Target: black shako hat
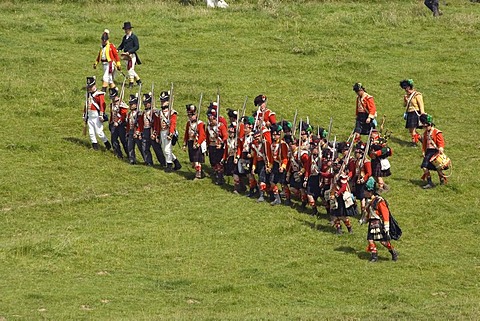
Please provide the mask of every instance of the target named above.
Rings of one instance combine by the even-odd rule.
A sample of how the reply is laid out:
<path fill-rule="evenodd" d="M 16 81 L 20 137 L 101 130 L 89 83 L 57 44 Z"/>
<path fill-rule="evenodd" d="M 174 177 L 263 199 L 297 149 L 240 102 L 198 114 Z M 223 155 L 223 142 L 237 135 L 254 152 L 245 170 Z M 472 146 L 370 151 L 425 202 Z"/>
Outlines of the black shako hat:
<path fill-rule="evenodd" d="M 130 24 L 132 23 L 128 21 L 126 23 L 125 21 L 122 29 L 126 30 L 127 29 L 131 29 L 134 27 Z"/>

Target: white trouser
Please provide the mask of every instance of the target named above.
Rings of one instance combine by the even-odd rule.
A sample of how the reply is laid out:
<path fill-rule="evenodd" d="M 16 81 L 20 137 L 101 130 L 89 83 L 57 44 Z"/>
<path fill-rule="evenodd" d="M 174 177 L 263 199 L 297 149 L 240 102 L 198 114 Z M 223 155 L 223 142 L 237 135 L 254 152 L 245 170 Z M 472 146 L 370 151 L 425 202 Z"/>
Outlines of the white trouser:
<path fill-rule="evenodd" d="M 137 59 L 135 54 L 132 54 L 131 57 L 131 67 L 132 68 L 128 69 L 128 75 L 130 79 L 137 79 L 139 78 L 137 73 L 135 71 L 136 61 Z"/>
<path fill-rule="evenodd" d="M 97 143 L 97 137 L 96 139 L 97 134 L 98 136 L 104 143 L 108 141 L 108 140 L 103 130 L 103 124 L 100 120 L 99 113 L 95 110 L 89 110 L 88 113 L 88 120 L 89 136 L 92 143 Z"/>
<path fill-rule="evenodd" d="M 169 130 L 168 129 L 166 130 L 162 130 L 160 133 L 161 144 L 164 156 L 165 156 L 166 162 L 167 163 L 173 163 L 173 162 L 176 158 L 172 151 L 173 148 L 171 140 L 167 138 L 169 134 Z"/>
<path fill-rule="evenodd" d="M 214 7 L 223 8 L 227 8 L 228 6 L 228 4 L 223 0 L 206 0 L 207 7 L 210 8 L 216 8 Z"/>
<path fill-rule="evenodd" d="M 103 74 L 102 81 L 108 84 L 110 84 L 114 83 L 114 79 L 115 67 L 113 64 L 113 62 L 104 62 L 102 63 L 103 67 Z M 112 72 L 110 72 L 110 65 L 112 65 Z"/>

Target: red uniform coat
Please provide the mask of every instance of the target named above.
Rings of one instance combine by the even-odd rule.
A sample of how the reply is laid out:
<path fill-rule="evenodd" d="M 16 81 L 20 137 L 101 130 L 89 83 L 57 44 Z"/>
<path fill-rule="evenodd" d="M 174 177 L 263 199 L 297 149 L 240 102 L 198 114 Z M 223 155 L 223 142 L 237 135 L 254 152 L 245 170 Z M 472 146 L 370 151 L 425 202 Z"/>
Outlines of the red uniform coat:
<path fill-rule="evenodd" d="M 167 124 L 167 115 L 165 115 L 161 109 L 158 114 L 156 113 L 155 112 L 154 119 L 154 132 L 157 134 L 164 130 L 168 129 L 169 130 L 169 134 L 171 134 L 175 133 L 177 122 L 177 112 L 173 109 L 170 111 L 169 124 Z"/>
<path fill-rule="evenodd" d="M 373 96 L 370 95 L 366 93 L 364 93 L 362 97 L 357 96 L 356 105 L 356 116 L 360 113 L 368 113 L 371 118 L 374 118 L 376 115 L 376 107 L 374 101 Z"/>
<path fill-rule="evenodd" d="M 218 126 L 219 127 L 215 126 L 207 125 L 207 136 L 206 134 L 207 144 L 210 146 L 219 145 L 226 142 L 228 138 L 228 133 L 226 127 L 223 123 L 220 122 Z"/>
<path fill-rule="evenodd" d="M 265 161 L 265 166 L 271 169 L 273 166 L 273 159 L 271 151 L 271 146 L 269 142 L 265 140 L 263 143 L 255 139 L 251 146 L 252 158 L 253 163 L 253 168 L 255 168 L 258 162 L 261 161 Z"/>
<path fill-rule="evenodd" d="M 184 145 L 186 145 L 189 140 L 197 141 L 195 142 L 199 145 L 206 141 L 205 125 L 201 120 L 197 120 L 195 126 L 195 123 L 191 123 L 190 121 L 187 121 L 185 129 L 184 138 Z M 191 127 L 193 128 L 191 132 L 190 131 Z M 195 131 L 194 129 L 196 129 L 196 133 Z"/>
<path fill-rule="evenodd" d="M 429 136 L 430 136 L 434 143 L 436 144 L 437 148 L 443 148 L 445 147 L 445 143 L 443 135 L 441 131 L 435 128 L 433 128 L 430 135 L 429 134 L 427 130 L 425 130 L 423 139 L 422 144 L 422 149 L 424 153 L 427 149 Z"/>

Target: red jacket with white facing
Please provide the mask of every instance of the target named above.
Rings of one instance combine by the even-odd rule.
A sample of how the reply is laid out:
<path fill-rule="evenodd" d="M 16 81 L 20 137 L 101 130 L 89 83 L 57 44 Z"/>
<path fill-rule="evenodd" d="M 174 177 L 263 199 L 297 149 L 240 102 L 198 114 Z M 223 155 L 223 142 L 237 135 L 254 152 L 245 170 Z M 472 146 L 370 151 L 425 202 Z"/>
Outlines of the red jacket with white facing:
<path fill-rule="evenodd" d="M 168 119 L 168 110 L 167 108 L 165 113 L 164 110 L 160 110 L 158 114 L 156 112 L 154 115 L 154 131 L 157 136 L 161 131 L 166 130 L 168 129 L 169 133 L 170 134 L 171 134 L 175 133 L 177 122 L 177 113 L 173 108 L 170 112 L 170 116 L 169 120 Z M 168 120 L 170 124 L 166 124 Z"/>
<path fill-rule="evenodd" d="M 361 97 L 357 96 L 356 105 L 356 116 L 360 113 L 368 113 L 371 118 L 374 118 L 376 115 L 376 107 L 374 101 L 373 96 L 370 95 L 366 93 L 364 93 Z"/>
<path fill-rule="evenodd" d="M 432 128 L 431 132 L 429 134 L 428 130 L 425 130 L 423 139 L 422 144 L 422 149 L 424 153 L 428 148 L 435 148 L 432 143 L 433 142 L 435 143 L 436 147 L 436 149 L 442 148 L 442 150 L 445 146 L 445 143 L 443 135 L 441 131 L 436 128 Z"/>
<path fill-rule="evenodd" d="M 193 122 L 187 121 L 185 128 L 184 139 L 184 145 L 188 145 L 187 144 L 190 139 L 199 145 L 206 141 L 205 124 L 200 120 L 195 121 L 197 122 Z"/>
<path fill-rule="evenodd" d="M 93 93 L 89 94 L 89 100 L 88 98 L 89 106 L 89 110 L 96 110 L 100 113 L 98 114 L 102 114 L 104 113 L 106 108 L 105 97 L 105 93 L 101 91 L 96 91 Z"/>

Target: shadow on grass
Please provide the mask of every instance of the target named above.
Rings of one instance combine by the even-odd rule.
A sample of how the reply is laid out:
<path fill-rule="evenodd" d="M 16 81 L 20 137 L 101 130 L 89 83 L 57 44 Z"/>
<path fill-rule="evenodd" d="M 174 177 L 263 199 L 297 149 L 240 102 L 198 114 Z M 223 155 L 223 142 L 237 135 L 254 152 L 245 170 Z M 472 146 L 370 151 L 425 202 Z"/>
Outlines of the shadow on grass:
<path fill-rule="evenodd" d="M 335 233 L 335 229 L 330 225 L 324 225 L 318 224 L 318 222 L 317 221 L 313 222 L 306 220 L 298 218 L 293 218 L 298 221 L 302 224 L 306 226 L 307 226 L 313 230 L 326 233 L 333 234 Z"/>
<path fill-rule="evenodd" d="M 88 140 L 75 137 L 64 137 L 63 140 L 86 148 L 88 149 L 92 149 L 92 147 L 90 141 Z"/>
<path fill-rule="evenodd" d="M 399 145 L 403 147 L 411 147 L 411 141 L 407 141 L 400 139 L 396 137 L 391 136 L 389 139 L 390 141 Z"/>

